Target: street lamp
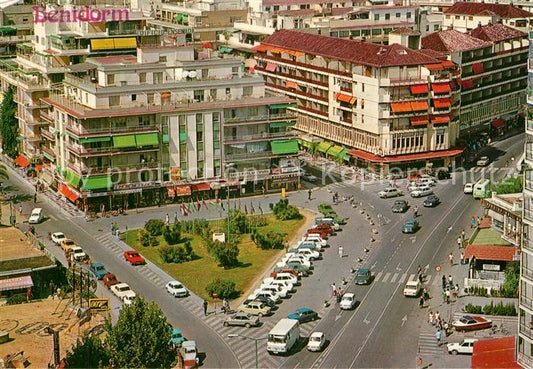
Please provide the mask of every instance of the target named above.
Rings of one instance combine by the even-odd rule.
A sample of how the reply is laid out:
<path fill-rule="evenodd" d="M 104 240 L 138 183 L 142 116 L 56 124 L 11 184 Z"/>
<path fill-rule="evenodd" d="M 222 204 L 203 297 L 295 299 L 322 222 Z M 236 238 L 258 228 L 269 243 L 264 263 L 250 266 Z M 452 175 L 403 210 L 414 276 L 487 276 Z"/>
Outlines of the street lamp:
<path fill-rule="evenodd" d="M 258 369 L 258 341 L 265 340 L 269 337 L 265 337 L 257 338 L 248 336 L 240 334 L 228 334 L 228 337 L 231 338 L 241 337 L 247 339 L 255 341 L 255 368 Z"/>

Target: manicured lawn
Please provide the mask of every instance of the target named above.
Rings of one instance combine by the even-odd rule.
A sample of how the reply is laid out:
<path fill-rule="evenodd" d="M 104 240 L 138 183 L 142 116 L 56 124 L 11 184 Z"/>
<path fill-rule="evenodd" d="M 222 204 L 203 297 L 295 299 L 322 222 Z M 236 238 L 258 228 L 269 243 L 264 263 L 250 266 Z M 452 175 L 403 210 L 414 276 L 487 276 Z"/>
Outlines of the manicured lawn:
<path fill-rule="evenodd" d="M 478 233 L 475 238 L 472 242 L 472 244 L 477 245 L 495 245 L 510 246 L 511 244 L 505 240 L 501 238 L 501 235 L 495 230 L 491 228 L 486 229 L 481 229 Z"/>
<path fill-rule="evenodd" d="M 195 253 L 199 258 L 189 262 L 179 264 L 162 262 L 158 250 L 162 246 L 167 245 L 163 238 L 159 236 L 160 246 L 154 247 L 145 247 L 140 244 L 137 236 L 138 230 L 131 230 L 124 235 L 124 241 L 137 250 L 145 257 L 176 279 L 180 281 L 192 291 L 203 298 L 210 300 L 205 290 L 207 285 L 216 278 L 233 280 L 236 284 L 237 289 L 244 292 L 258 275 L 273 262 L 272 257 L 277 254 L 280 250 L 261 250 L 251 240 L 249 235 L 241 235 L 240 251 L 238 259 L 242 265 L 232 269 L 226 270 L 218 266 L 214 259 L 208 254 L 207 250 L 200 237 L 188 234 L 181 235 L 190 239 Z M 287 239 L 292 239 L 300 227 L 305 221 L 305 217 L 299 220 L 277 221 L 273 214 L 265 215 L 268 221 L 266 226 L 259 228 L 262 234 L 270 230 L 282 233 L 287 233 Z M 222 225 L 224 221 L 212 221 L 212 228 L 216 231 L 217 225 Z"/>

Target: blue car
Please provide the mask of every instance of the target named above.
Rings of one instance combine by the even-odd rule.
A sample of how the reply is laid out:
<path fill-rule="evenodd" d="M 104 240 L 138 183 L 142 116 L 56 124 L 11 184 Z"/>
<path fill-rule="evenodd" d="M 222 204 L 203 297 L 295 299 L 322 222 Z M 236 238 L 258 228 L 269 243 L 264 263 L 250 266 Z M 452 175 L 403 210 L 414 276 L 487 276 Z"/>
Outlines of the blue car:
<path fill-rule="evenodd" d="M 176 329 L 172 329 L 171 336 L 171 342 L 174 346 L 175 347 L 181 347 L 182 344 L 185 340 L 180 330 Z"/>
<path fill-rule="evenodd" d="M 420 227 L 418 221 L 414 219 L 410 219 L 403 225 L 402 230 L 402 232 L 405 233 L 415 233 Z"/>
<path fill-rule="evenodd" d="M 94 274 L 97 279 L 103 279 L 104 276 L 108 273 L 103 264 L 99 262 L 95 262 L 90 264 L 90 271 Z"/>
<path fill-rule="evenodd" d="M 318 319 L 318 313 L 308 308 L 299 308 L 301 309 L 297 309 L 294 313 L 289 314 L 287 318 L 297 320 L 300 322 L 298 323 L 303 323 L 311 321 Z"/>

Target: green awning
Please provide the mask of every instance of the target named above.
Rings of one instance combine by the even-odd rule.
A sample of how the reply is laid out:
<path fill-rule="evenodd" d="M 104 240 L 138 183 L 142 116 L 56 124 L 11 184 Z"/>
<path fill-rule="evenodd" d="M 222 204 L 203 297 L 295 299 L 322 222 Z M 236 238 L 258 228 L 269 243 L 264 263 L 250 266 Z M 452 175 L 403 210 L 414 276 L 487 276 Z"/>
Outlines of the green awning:
<path fill-rule="evenodd" d="M 348 149 L 344 148 L 340 155 L 341 157 L 342 155 L 343 160 L 346 161 L 350 161 L 350 157 L 351 158 L 349 154 L 348 153 Z"/>
<path fill-rule="evenodd" d="M 229 53 L 233 51 L 233 49 L 228 47 L 224 45 L 219 47 L 219 52 L 224 53 Z"/>
<path fill-rule="evenodd" d="M 162 137 L 163 143 L 169 143 L 169 135 L 167 134 L 163 134 Z"/>
<path fill-rule="evenodd" d="M 49 38 L 58 39 L 56 40 L 61 40 L 62 38 L 60 36 L 53 34 L 49 36 L 51 37 Z"/>
<path fill-rule="evenodd" d="M 182 18 L 182 22 L 184 25 L 188 25 L 189 21 L 189 16 L 187 14 L 183 14 Z"/>
<path fill-rule="evenodd" d="M 181 23 L 183 18 L 183 15 L 180 13 L 179 13 L 175 15 L 174 18 L 177 21 L 175 22 Z"/>
<path fill-rule="evenodd" d="M 136 134 L 135 137 L 137 146 L 151 146 L 158 145 L 159 143 L 159 138 L 157 133 L 147 133 L 145 134 Z"/>
<path fill-rule="evenodd" d="M 35 52 L 35 54 L 41 56 L 46 57 L 50 57 L 54 56 L 52 54 L 48 54 L 39 52 Z"/>
<path fill-rule="evenodd" d="M 79 137 L 72 133 L 68 131 L 63 132 L 65 133 L 72 138 L 76 140 L 80 139 L 79 138 Z"/>
<path fill-rule="evenodd" d="M 81 179 L 78 175 L 73 172 L 69 170 L 67 170 L 65 176 L 65 180 L 71 185 L 75 188 L 76 188 L 79 186 L 80 180 Z"/>
<path fill-rule="evenodd" d="M 187 134 L 185 133 L 180 133 L 179 136 L 180 142 L 186 141 L 187 139 Z"/>
<path fill-rule="evenodd" d="M 111 137 L 107 136 L 103 136 L 105 137 L 100 137 L 82 138 L 80 139 L 80 143 L 84 144 L 85 143 L 102 142 L 106 142 L 111 141 Z"/>
<path fill-rule="evenodd" d="M 328 157 L 329 156 L 338 157 L 342 151 L 343 149 L 343 147 L 335 145 L 336 146 L 332 146 L 327 152 Z"/>
<path fill-rule="evenodd" d="M 298 139 L 298 141 L 300 145 L 309 149 L 311 148 L 312 144 L 310 142 L 300 139 Z"/>
<path fill-rule="evenodd" d="M 282 104 L 275 104 L 269 105 L 269 108 L 272 109 L 281 109 L 291 107 L 293 107 L 297 105 L 294 103 L 284 103 Z"/>
<path fill-rule="evenodd" d="M 295 139 L 291 140 L 287 140 L 273 141 L 271 143 L 272 154 L 278 155 L 289 154 L 297 154 L 299 150 L 298 141 Z"/>
<path fill-rule="evenodd" d="M 271 128 L 280 128 L 284 127 L 293 126 L 297 123 L 295 122 L 276 122 L 274 123 L 270 123 L 269 126 Z"/>
<path fill-rule="evenodd" d="M 325 153 L 332 145 L 333 144 L 325 141 L 318 144 L 317 149 L 320 152 Z"/>
<path fill-rule="evenodd" d="M 51 155 L 44 151 L 42 151 L 43 156 L 44 156 L 50 160 L 51 161 L 55 161 L 55 158 Z"/>
<path fill-rule="evenodd" d="M 117 136 L 113 137 L 113 147 L 117 148 L 121 148 L 136 147 L 136 144 L 135 135 L 125 135 L 123 136 Z"/>
<path fill-rule="evenodd" d="M 13 27 L 9 27 L 7 26 L 5 27 L 0 27 L 0 33 L 9 32 L 16 32 L 17 30 L 17 29 Z"/>
<path fill-rule="evenodd" d="M 17 47 L 18 48 L 22 50 L 29 50 L 33 49 L 32 46 L 24 44 L 20 44 L 20 43 L 16 45 Z"/>
<path fill-rule="evenodd" d="M 82 181 L 84 190 L 91 190 L 108 189 L 112 187 L 112 181 L 110 176 L 91 176 L 93 177 L 84 178 Z"/>

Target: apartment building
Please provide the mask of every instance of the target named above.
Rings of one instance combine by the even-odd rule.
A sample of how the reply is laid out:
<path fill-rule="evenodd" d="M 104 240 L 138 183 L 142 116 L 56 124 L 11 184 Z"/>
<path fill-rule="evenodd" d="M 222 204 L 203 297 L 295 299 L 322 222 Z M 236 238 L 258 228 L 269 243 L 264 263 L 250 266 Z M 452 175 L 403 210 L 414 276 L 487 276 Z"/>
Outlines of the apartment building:
<path fill-rule="evenodd" d="M 533 368 L 533 173 L 530 168 L 533 168 L 533 100 L 528 92 L 527 99 L 525 130 L 526 131 L 525 154 L 525 163 L 528 169 L 524 171 L 523 190 L 523 213 L 522 218 L 523 228 L 523 232 L 521 248 L 520 273 L 519 296 L 519 314 L 517 358 L 518 364 L 525 368 Z M 533 67 L 530 62 L 528 66 L 529 82 L 529 90 L 533 87 L 531 80 L 533 76 Z M 533 39 L 533 33 L 530 31 L 529 36 L 530 41 Z M 533 47 L 530 42 L 530 55 L 533 53 Z"/>
<path fill-rule="evenodd" d="M 392 167 L 435 166 L 449 165 L 462 151 L 454 148 L 458 132 L 459 85 L 457 79 L 459 73 L 456 65 L 452 62 L 436 58 L 432 52 L 427 53 L 396 44 L 385 46 L 359 41 L 333 38 L 294 31 L 280 30 L 267 38 L 256 50 L 257 70 L 265 79 L 267 88 L 271 91 L 284 94 L 296 99 L 296 106 L 290 109 L 298 112 L 298 120 L 295 128 L 305 134 L 302 138 L 315 135 L 323 140 L 315 149 L 327 156 L 351 159 L 358 164 L 387 173 Z"/>
<path fill-rule="evenodd" d="M 463 33 L 453 29 L 437 32 L 422 38 L 422 47 L 446 54 L 448 59 L 460 66 L 461 84 L 460 135 L 467 137 L 472 134 L 483 131 L 495 134 L 505 126 L 507 120 L 522 111 L 525 100 L 524 92 L 527 86 L 527 65 L 529 41 L 526 34 L 520 31 L 502 24 L 495 24 L 479 25 L 468 33 Z"/>
<path fill-rule="evenodd" d="M 105 22 L 35 22 L 32 41 L 18 45 L 16 58 L 0 60 L 0 90 L 5 91 L 10 85 L 16 89 L 17 117 L 19 121 L 19 128 L 21 139 L 21 152 L 27 160 L 48 160 L 55 163 L 53 148 L 56 137 L 50 134 L 48 126 L 54 123 L 50 117 L 41 113 L 45 107 L 40 99 L 47 96 L 51 88 L 61 82 L 65 73 L 77 69 L 90 54 L 96 56 L 134 54 L 138 44 L 158 42 L 160 36 L 146 30 L 146 18 L 141 12 L 129 10 L 128 20 L 109 19 Z M 65 5 L 61 10 L 72 11 L 73 5 Z M 51 173 L 47 173 L 45 182 L 51 182 Z"/>
<path fill-rule="evenodd" d="M 33 32 L 33 15 L 31 6 L 27 5 L 12 5 L 0 10 L 0 55 L 5 56 L 10 56 L 15 55 L 17 45 L 26 41 L 29 41 Z"/>
<path fill-rule="evenodd" d="M 133 207 L 192 197 L 199 199 L 253 192 L 296 185 L 299 173 L 292 157 L 298 153 L 298 142 L 290 128 L 295 122 L 295 114 L 286 111 L 292 100 L 284 96 L 266 96 L 264 82 L 260 76 L 244 74 L 242 60 L 213 52 L 200 58 L 193 47 L 144 46 L 139 48 L 136 56 L 89 57 L 81 68 L 66 74 L 63 89 L 41 100 L 48 106 L 47 114 L 53 121 L 49 134 L 55 137 L 54 150 L 61 187 L 69 199 L 88 211 L 101 211 L 100 207 Z"/>
<path fill-rule="evenodd" d="M 493 24 L 500 22 L 505 25 L 526 32 L 533 23 L 533 13 L 517 7 L 512 4 L 489 3 L 481 2 L 456 2 L 453 6 L 449 8 L 444 12 L 443 25 L 443 29 L 454 29 L 460 32 L 467 32 L 481 25 Z"/>

